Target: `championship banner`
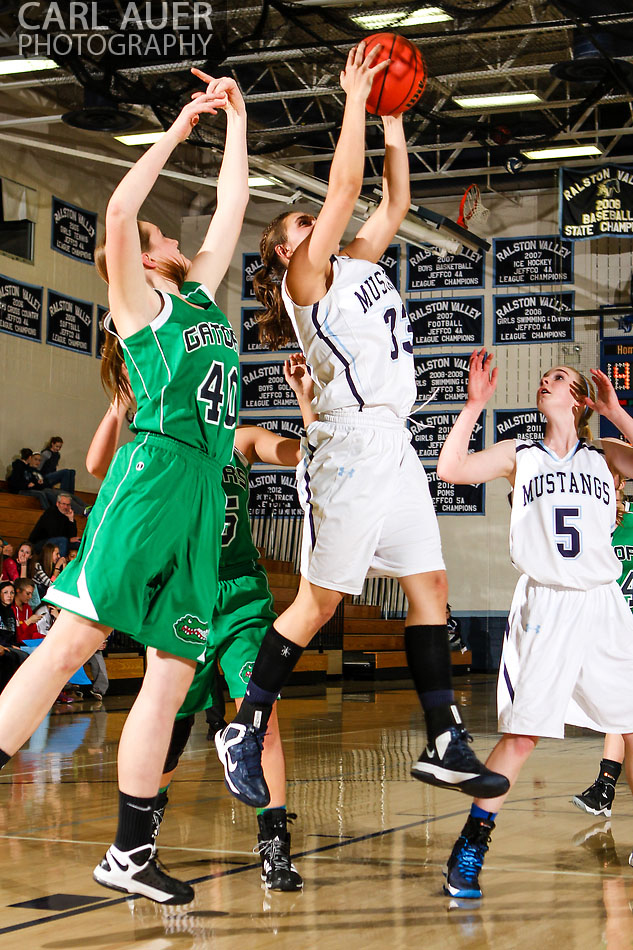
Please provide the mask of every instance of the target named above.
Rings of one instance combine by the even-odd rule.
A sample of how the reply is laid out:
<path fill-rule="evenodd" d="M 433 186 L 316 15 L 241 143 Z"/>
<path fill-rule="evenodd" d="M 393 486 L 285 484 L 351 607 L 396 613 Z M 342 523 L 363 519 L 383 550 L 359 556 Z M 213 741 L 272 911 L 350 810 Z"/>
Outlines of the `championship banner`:
<path fill-rule="evenodd" d="M 96 343 L 95 356 L 100 360 L 105 340 L 106 332 L 104 328 L 104 319 L 109 310 L 110 309 L 101 305 L 97 305 Z"/>
<path fill-rule="evenodd" d="M 458 345 L 483 345 L 483 333 L 484 297 L 464 297 L 462 298 L 407 299 L 405 303 L 413 329 L 413 346 Z"/>
<path fill-rule="evenodd" d="M 18 337 L 41 342 L 41 318 L 43 302 L 43 290 L 41 286 L 32 285 L 0 275 L 0 330 Z"/>
<path fill-rule="evenodd" d="M 250 490 L 249 497 L 249 513 L 251 517 L 265 516 L 290 517 L 301 515 L 302 511 L 299 501 L 297 491 L 296 478 L 294 470 L 280 470 L 276 469 L 267 471 L 251 471 L 249 477 Z"/>
<path fill-rule="evenodd" d="M 518 409 L 514 410 L 494 410 L 494 443 L 504 440 L 517 439 L 532 441 L 538 441 L 544 437 L 546 421 L 544 416 L 535 409 Z"/>
<path fill-rule="evenodd" d="M 97 214 L 75 206 L 53 196 L 52 201 L 51 226 L 51 248 L 76 260 L 94 264 L 97 222 Z"/>
<path fill-rule="evenodd" d="M 398 244 L 393 244 L 388 247 L 377 263 L 382 266 L 390 280 L 398 291 L 400 288 L 400 264 L 401 246 Z"/>
<path fill-rule="evenodd" d="M 283 362 L 252 362 L 240 364 L 241 378 L 241 393 L 240 410 L 253 410 L 287 408 L 296 409 L 297 403 L 295 395 L 285 381 L 283 374 Z"/>
<path fill-rule="evenodd" d="M 440 257 L 430 248 L 420 248 L 407 244 L 407 293 L 419 290 L 436 290 L 457 287 L 467 287 L 484 288 L 484 253 L 464 248 L 460 253 Z"/>
<path fill-rule="evenodd" d="M 75 299 L 49 289 L 47 305 L 47 320 L 46 343 L 76 352 L 90 355 L 92 347 L 92 337 L 93 303 Z"/>
<path fill-rule="evenodd" d="M 444 354 L 440 356 L 422 355 L 415 355 L 414 360 L 417 395 L 416 402 L 424 402 L 432 396 L 435 402 L 441 403 L 448 402 L 465 402 L 467 397 L 467 390 L 470 353 L 461 355 L 457 354 Z"/>
<path fill-rule="evenodd" d="M 595 169 L 573 169 L 561 168 L 559 176 L 559 198 L 560 232 L 562 236 L 574 240 L 583 240 L 602 237 L 633 237 L 633 166 L 608 165 Z"/>
<path fill-rule="evenodd" d="M 542 293 L 534 294 L 493 296 L 493 344 L 539 343 L 573 341 L 573 322 L 570 313 L 573 308 L 574 292 L 555 293 Z"/>
<path fill-rule="evenodd" d="M 257 315 L 263 312 L 261 307 L 241 307 L 240 335 L 240 354 L 261 353 L 268 353 L 272 352 L 265 347 L 259 342 L 258 331 Z M 280 348 L 277 352 L 296 352 L 300 346 L 296 341 Z"/>
<path fill-rule="evenodd" d="M 243 253 L 242 258 L 242 299 L 249 300 L 255 300 L 255 295 L 253 285 L 253 278 L 255 274 L 263 265 L 259 253 Z"/>
<path fill-rule="evenodd" d="M 301 417 L 252 417 L 248 418 L 240 416 L 239 424 L 246 426 L 258 426 L 266 429 L 284 438 L 301 439 L 305 434 L 305 429 Z"/>
<path fill-rule="evenodd" d="M 485 515 L 485 483 L 461 485 L 455 485 L 439 480 L 435 468 L 425 468 L 428 479 L 430 492 L 437 516 L 448 515 Z"/>
<path fill-rule="evenodd" d="M 494 263 L 493 278 L 494 286 L 551 283 L 573 283 L 573 242 L 554 236 L 519 238 L 498 238 L 493 240 L 493 259 Z"/>
<path fill-rule="evenodd" d="M 409 426 L 412 436 L 412 444 L 421 460 L 436 460 L 448 435 L 459 415 L 459 411 L 435 412 L 421 411 L 409 417 Z M 485 414 L 485 409 L 479 417 L 474 427 L 469 443 L 469 452 L 479 451 L 484 448 Z"/>

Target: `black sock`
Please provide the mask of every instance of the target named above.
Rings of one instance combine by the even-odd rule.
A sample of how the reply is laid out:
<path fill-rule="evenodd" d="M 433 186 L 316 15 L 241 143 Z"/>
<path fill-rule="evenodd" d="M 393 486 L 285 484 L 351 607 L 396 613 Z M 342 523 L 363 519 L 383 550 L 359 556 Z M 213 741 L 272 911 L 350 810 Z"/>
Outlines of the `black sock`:
<path fill-rule="evenodd" d="M 405 627 L 405 646 L 408 664 L 414 684 L 424 711 L 429 741 L 451 726 L 461 723 L 454 700 L 450 649 L 446 624 L 438 625 L 411 625 Z"/>
<path fill-rule="evenodd" d="M 600 765 L 599 781 L 600 780 L 615 787 L 615 785 L 621 773 L 622 764 L 613 760 L 602 759 Z"/>
<path fill-rule="evenodd" d="M 131 796 L 119 791 L 119 821 L 114 845 L 120 850 L 126 852 L 131 851 L 144 845 L 151 847 L 152 837 L 152 816 L 155 805 L 156 797 L 144 798 Z"/>
<path fill-rule="evenodd" d="M 267 840 L 277 837 L 284 841 L 287 836 L 287 812 L 285 806 L 273 808 L 268 808 L 257 814 L 258 825 L 261 838 Z"/>
<path fill-rule="evenodd" d="M 272 625 L 267 632 L 260 647 L 243 701 L 235 718 L 236 722 L 255 725 L 259 729 L 265 728 L 280 690 L 290 675 L 304 649 L 280 634 Z"/>
<path fill-rule="evenodd" d="M 437 736 L 454 726 L 460 726 L 462 723 L 458 708 L 454 703 L 432 707 L 424 710 L 428 740 L 430 744 Z"/>
<path fill-rule="evenodd" d="M 11 756 L 0 749 L 0 769 L 4 767 L 8 763 L 11 758 Z"/>

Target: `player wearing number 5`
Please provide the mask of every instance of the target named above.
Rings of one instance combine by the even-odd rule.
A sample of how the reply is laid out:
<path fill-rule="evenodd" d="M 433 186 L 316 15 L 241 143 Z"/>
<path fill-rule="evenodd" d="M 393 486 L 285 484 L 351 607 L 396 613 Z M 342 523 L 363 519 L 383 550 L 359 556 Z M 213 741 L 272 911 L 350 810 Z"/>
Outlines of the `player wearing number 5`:
<path fill-rule="evenodd" d="M 107 206 L 105 250 L 99 270 L 108 282 L 112 319 L 107 328 L 118 336 L 138 410 L 134 418 L 135 440 L 118 450 L 93 508 L 78 555 L 66 577 L 51 587 L 47 599 L 64 610 L 41 647 L 34 652 L 0 698 L 0 748 L 5 763 L 42 720 L 68 676 L 97 650 L 112 627 L 126 631 L 148 647 L 145 680 L 123 729 L 119 749 L 119 824 L 115 841 L 93 874 L 99 883 L 166 903 L 188 903 L 193 897 L 192 887 L 168 876 L 155 861 L 152 840 L 152 813 L 175 716 L 190 686 L 197 660 L 204 655 L 218 584 L 218 564 L 225 511 L 221 471 L 231 460 L 236 419 L 238 372 L 237 343 L 228 322 L 212 298 L 230 262 L 248 199 L 245 106 L 233 79 L 214 79 L 194 70 L 209 86 L 186 105 L 165 135 L 142 156 L 117 186 Z M 201 249 L 191 263 L 178 251 L 178 241 L 165 237 L 157 226 L 136 219 L 165 162 L 203 115 L 223 109 L 227 115 L 226 145 L 218 182 L 217 207 Z"/>
<path fill-rule="evenodd" d="M 441 450 L 437 476 L 449 482 L 463 484 L 505 477 L 514 485 L 509 545 L 513 564 L 521 573 L 510 608 L 498 680 L 498 720 L 502 737 L 486 761 L 489 767 L 503 771 L 513 784 L 540 737 L 563 738 L 565 723 L 623 735 L 628 757 L 633 755 L 633 617 L 617 583 L 621 568 L 610 541 L 616 518 L 615 476 L 631 477 L 633 473 L 633 447 L 611 440 L 592 442 L 587 422 L 593 410 L 605 416 L 630 440 L 633 436 L 633 419 L 623 410 L 607 377 L 599 371 L 591 371 L 598 396 L 587 379 L 572 368 L 560 365 L 543 375 L 537 394 L 537 409 L 547 417 L 545 437 L 541 442 L 504 441 L 480 452 L 468 454 L 469 439 L 476 420 L 495 390 L 497 370 L 489 371 L 491 358 L 484 349 L 471 355 L 467 402 Z M 477 797 L 449 859 L 445 893 L 462 898 L 482 897 L 478 878 L 496 815 L 506 796 L 492 798 Z"/>
<path fill-rule="evenodd" d="M 405 640 L 409 666 L 425 712 L 429 744 L 412 771 L 417 779 L 472 794 L 500 794 L 508 788 L 506 777 L 489 772 L 473 754 L 454 699 L 446 624 L 447 585 L 438 527 L 424 470 L 411 444 L 405 423 L 416 399 L 411 328 L 399 293 L 377 263 L 397 231 L 410 205 L 408 156 L 401 118 L 384 117 L 385 153 L 382 202 L 342 252 L 339 245 L 354 209 L 363 181 L 366 102 L 374 78 L 384 66 L 373 66 L 378 46 L 365 59 L 363 42 L 350 53 L 340 81 L 347 96 L 342 127 L 331 168 L 326 199 L 318 218 L 297 211 L 281 215 L 264 232 L 260 245 L 263 267 L 255 278 L 256 293 L 266 312 L 260 324 L 264 341 L 275 348 L 297 336 L 314 380 L 317 421 L 309 425 L 298 472 L 299 490 L 304 513 L 300 587 L 295 601 L 271 626 L 262 643 L 238 717 L 216 740 L 228 788 L 237 796 L 253 805 L 266 805 L 268 794 L 262 775 L 249 767 L 266 726 L 274 700 L 308 642 L 330 617 L 345 594 L 360 594 L 366 574 L 397 577 L 409 601 Z"/>

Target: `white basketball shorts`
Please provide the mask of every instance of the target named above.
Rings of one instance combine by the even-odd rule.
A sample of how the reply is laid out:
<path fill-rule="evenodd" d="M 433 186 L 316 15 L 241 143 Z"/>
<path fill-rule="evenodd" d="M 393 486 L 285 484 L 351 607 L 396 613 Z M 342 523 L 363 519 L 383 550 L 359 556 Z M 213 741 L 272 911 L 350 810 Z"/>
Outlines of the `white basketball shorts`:
<path fill-rule="evenodd" d="M 522 574 L 515 590 L 504 639 L 497 693 L 499 730 L 505 733 L 563 738 L 565 723 L 591 728 L 599 732 L 621 734 L 633 731 L 633 616 L 616 582 L 599 586 L 587 591 L 543 586 Z"/>
<path fill-rule="evenodd" d="M 366 576 L 405 576 L 444 569 L 439 530 L 425 471 L 410 443 L 410 433 L 392 413 L 370 412 L 326 413 L 309 426 L 303 444 L 303 456 L 297 470 L 299 497 L 305 514 L 302 543 L 301 574 L 316 585 L 350 594 L 360 594 Z"/>

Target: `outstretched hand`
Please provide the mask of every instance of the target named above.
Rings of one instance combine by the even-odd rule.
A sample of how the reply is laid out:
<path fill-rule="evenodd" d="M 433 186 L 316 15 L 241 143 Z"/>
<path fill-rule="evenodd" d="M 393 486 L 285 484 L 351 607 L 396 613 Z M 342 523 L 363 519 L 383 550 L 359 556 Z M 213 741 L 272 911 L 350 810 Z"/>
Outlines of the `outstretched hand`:
<path fill-rule="evenodd" d="M 311 400 L 314 396 L 314 384 L 307 367 L 305 359 L 302 353 L 292 354 L 286 361 L 285 359 L 283 370 L 285 379 L 287 383 L 294 392 L 299 400 Z"/>
<path fill-rule="evenodd" d="M 199 120 L 200 115 L 205 112 L 216 116 L 218 109 L 225 108 L 226 98 L 225 94 L 215 95 L 210 95 L 202 93 L 185 105 L 169 130 L 177 135 L 180 142 L 186 140 Z"/>
<path fill-rule="evenodd" d="M 484 405 L 496 391 L 498 368 L 491 369 L 493 354 L 488 353 L 483 346 L 480 351 L 474 350 L 470 357 L 469 364 L 468 395 L 468 402 Z"/>
<path fill-rule="evenodd" d="M 246 110 L 244 100 L 236 81 L 230 77 L 223 77 L 215 78 L 193 66 L 190 71 L 198 78 L 207 84 L 206 93 L 196 92 L 192 93 L 192 99 L 197 99 L 204 95 L 215 97 L 219 103 L 217 107 L 228 113 L 246 117 Z"/>
<path fill-rule="evenodd" d="M 361 41 L 357 46 L 352 48 L 349 52 L 345 68 L 340 75 L 340 83 L 348 98 L 356 98 L 365 102 L 369 96 L 375 76 L 387 69 L 392 60 L 388 59 L 374 66 L 374 63 L 382 48 L 381 44 L 377 44 L 365 57 L 365 42 Z"/>
<path fill-rule="evenodd" d="M 593 401 L 590 396 L 585 396 L 576 381 L 572 381 L 570 388 L 573 396 L 581 405 L 585 405 L 592 410 L 601 415 L 608 416 L 621 407 L 613 386 L 607 375 L 600 370 L 591 369 L 591 374 L 596 392 L 596 397 Z"/>

